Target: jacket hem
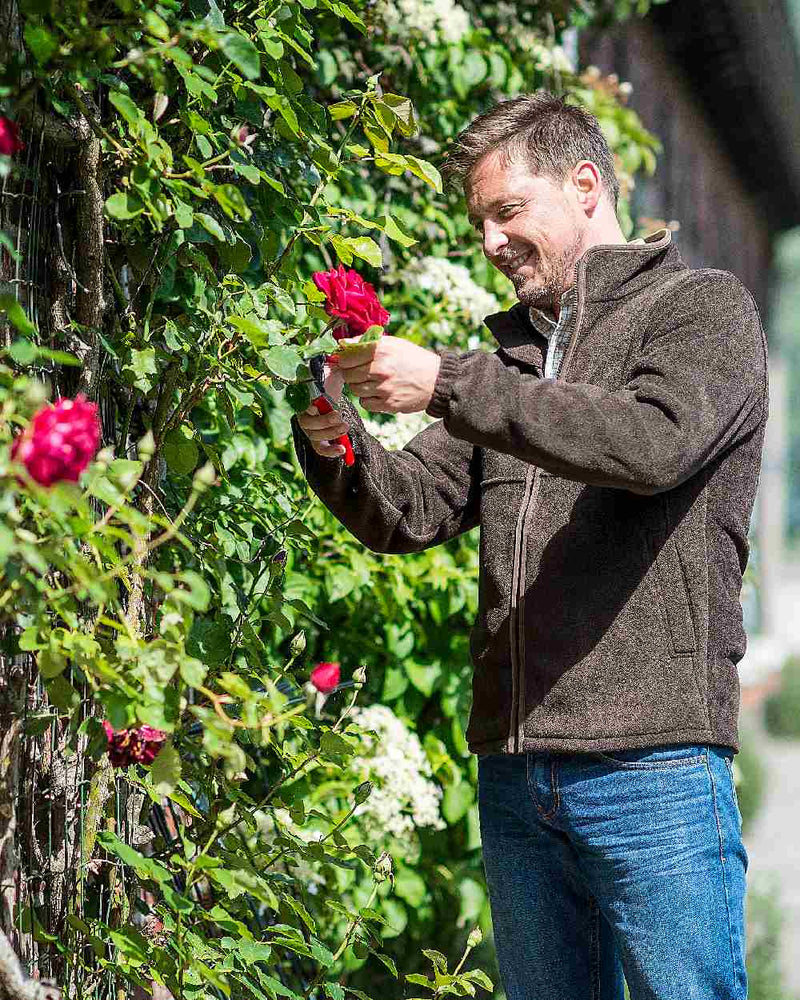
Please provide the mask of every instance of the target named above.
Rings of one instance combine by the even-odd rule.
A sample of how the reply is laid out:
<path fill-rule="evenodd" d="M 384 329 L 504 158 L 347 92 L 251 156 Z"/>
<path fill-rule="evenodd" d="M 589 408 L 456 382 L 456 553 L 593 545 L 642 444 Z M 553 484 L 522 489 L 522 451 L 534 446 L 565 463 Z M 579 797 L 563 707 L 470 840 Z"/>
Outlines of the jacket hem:
<path fill-rule="evenodd" d="M 654 733 L 632 734 L 627 737 L 598 737 L 593 739 L 556 736 L 524 736 L 518 753 L 533 753 L 538 752 L 575 754 L 649 748 L 682 744 L 706 744 L 727 747 L 738 753 L 740 748 L 737 737 L 705 729 L 683 729 Z M 505 737 L 493 741 L 468 743 L 469 751 L 479 756 L 496 753 L 512 753 L 508 749 L 508 741 Z"/>

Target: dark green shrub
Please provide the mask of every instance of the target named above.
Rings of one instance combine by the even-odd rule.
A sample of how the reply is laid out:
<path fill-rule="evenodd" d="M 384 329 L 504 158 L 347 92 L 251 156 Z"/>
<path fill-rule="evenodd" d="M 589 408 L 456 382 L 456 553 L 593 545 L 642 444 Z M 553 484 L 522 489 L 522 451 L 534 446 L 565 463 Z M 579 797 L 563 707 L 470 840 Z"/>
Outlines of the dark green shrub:
<path fill-rule="evenodd" d="M 742 733 L 740 741 L 740 751 L 734 758 L 734 776 L 738 801 L 742 819 L 742 827 L 744 836 L 748 833 L 755 818 L 763 803 L 767 779 L 766 769 L 758 752 L 755 732 L 749 732 L 745 729 Z"/>
<path fill-rule="evenodd" d="M 747 950 L 746 963 L 748 979 L 748 1000 L 798 1000 L 785 991 L 780 963 L 780 939 L 783 920 L 780 905 L 779 887 L 777 883 L 767 886 L 761 886 L 757 889 L 749 888 L 746 907 L 747 925 Z"/>
<path fill-rule="evenodd" d="M 767 731 L 770 735 L 780 739 L 800 739 L 800 658 L 793 656 L 787 659 L 782 667 L 779 687 L 764 700 L 764 720 Z"/>

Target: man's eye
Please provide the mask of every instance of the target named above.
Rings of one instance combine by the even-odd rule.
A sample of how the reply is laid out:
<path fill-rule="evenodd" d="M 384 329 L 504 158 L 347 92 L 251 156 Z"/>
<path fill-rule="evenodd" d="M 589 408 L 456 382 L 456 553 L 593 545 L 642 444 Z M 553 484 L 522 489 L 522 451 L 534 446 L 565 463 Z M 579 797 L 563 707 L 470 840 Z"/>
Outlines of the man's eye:
<path fill-rule="evenodd" d="M 511 216 L 514 212 L 515 206 L 511 205 L 506 205 L 501 208 L 498 213 L 500 218 L 507 218 Z"/>

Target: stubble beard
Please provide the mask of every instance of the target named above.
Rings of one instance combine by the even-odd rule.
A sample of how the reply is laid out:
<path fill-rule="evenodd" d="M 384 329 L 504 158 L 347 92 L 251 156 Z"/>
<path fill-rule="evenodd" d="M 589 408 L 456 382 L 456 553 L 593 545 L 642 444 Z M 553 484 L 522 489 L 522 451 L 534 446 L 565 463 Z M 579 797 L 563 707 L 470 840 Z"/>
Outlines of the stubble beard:
<path fill-rule="evenodd" d="M 510 276 L 518 298 L 522 304 L 540 309 L 554 310 L 560 303 L 562 295 L 574 282 L 575 265 L 581 253 L 581 236 L 575 231 L 571 244 L 554 259 L 546 261 L 537 255 L 537 270 L 543 273 L 543 278 L 536 274 L 533 278 L 517 273 Z"/>

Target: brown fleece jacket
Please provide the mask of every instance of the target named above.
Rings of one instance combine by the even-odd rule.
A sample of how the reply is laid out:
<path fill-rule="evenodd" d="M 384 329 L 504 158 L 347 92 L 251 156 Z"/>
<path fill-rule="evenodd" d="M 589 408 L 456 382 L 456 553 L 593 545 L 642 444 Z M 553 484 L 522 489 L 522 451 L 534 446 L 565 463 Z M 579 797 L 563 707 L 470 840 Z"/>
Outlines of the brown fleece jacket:
<path fill-rule="evenodd" d="M 357 457 L 353 467 L 317 455 L 293 418 L 295 449 L 311 487 L 339 520 L 363 543 L 376 552 L 401 553 L 423 550 L 480 525 L 479 611 L 469 639 L 473 666 L 473 705 L 466 737 L 473 752 L 587 752 L 688 743 L 715 743 L 738 751 L 739 682 L 736 666 L 746 650 L 739 593 L 749 551 L 747 537 L 758 480 L 768 401 L 766 340 L 752 296 L 730 272 L 686 267 L 666 230 L 638 245 L 594 246 L 579 260 L 568 348 L 555 379 L 542 378 L 547 340 L 532 327 L 523 304 L 485 320 L 500 345 L 497 351 L 441 352 L 441 368 L 427 413 L 444 419 L 426 428 L 399 452 L 387 452 L 366 430 L 356 408 L 345 398 L 341 404 Z"/>

